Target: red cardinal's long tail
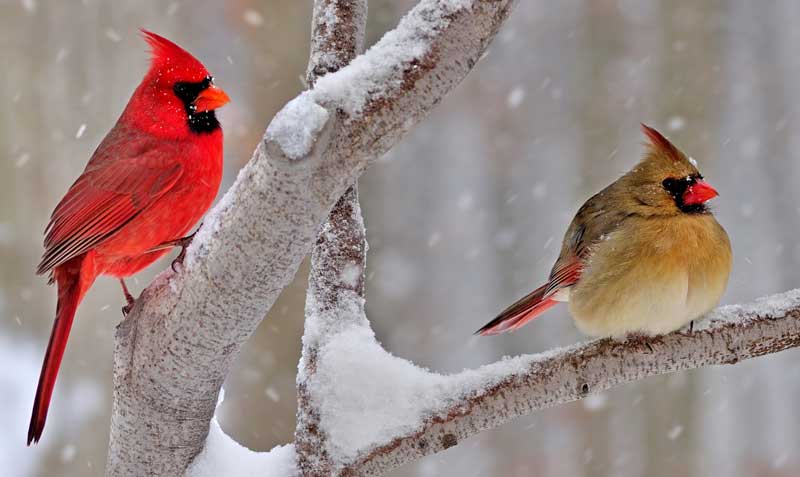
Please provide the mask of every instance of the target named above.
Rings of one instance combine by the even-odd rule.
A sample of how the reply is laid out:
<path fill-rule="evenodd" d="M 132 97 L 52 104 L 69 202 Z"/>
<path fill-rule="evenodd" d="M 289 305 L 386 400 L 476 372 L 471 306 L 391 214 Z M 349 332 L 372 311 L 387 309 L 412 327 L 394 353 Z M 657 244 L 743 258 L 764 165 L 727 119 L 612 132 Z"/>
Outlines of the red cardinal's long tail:
<path fill-rule="evenodd" d="M 80 256 L 55 269 L 55 276 L 58 287 L 58 300 L 55 320 L 46 352 L 40 375 L 27 437 L 27 445 L 38 442 L 42 434 L 46 419 L 49 405 L 75 313 L 80 302 L 93 277 L 86 283 L 86 277 L 81 276 L 80 271 L 84 256 Z"/>
<path fill-rule="evenodd" d="M 503 311 L 494 319 L 478 330 L 475 334 L 486 335 L 493 335 L 516 330 L 535 318 L 558 302 L 550 298 L 543 297 L 549 285 L 549 283 L 538 288 L 529 294 L 519 300 Z"/>

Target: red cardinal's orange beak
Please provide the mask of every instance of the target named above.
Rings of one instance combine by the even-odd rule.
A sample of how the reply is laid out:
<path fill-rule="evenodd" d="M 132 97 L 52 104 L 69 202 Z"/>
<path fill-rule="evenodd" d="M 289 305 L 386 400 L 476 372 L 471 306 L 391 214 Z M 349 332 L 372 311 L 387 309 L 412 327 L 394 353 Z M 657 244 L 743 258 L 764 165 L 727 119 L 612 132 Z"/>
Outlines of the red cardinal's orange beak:
<path fill-rule="evenodd" d="M 220 88 L 212 84 L 200 93 L 194 103 L 196 113 L 197 112 L 204 112 L 216 109 L 228 103 L 230 99 L 226 93 Z"/>
<path fill-rule="evenodd" d="M 701 204 L 719 195 L 717 191 L 713 187 L 703 180 L 697 180 L 696 182 L 688 187 L 683 197 L 683 203 L 686 205 L 690 205 Z"/>

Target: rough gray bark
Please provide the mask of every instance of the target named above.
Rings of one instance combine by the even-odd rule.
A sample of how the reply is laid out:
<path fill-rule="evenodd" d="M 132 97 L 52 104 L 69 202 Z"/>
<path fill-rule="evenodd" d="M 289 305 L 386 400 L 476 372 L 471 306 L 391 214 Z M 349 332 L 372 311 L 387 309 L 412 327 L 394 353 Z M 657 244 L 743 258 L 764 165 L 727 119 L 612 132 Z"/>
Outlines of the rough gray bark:
<path fill-rule="evenodd" d="M 307 133 L 313 146 L 302 154 L 285 150 L 293 131 L 277 128 L 267 133 L 229 191 L 207 217 L 205 223 L 188 250 L 183 269 L 178 273 L 164 272 L 143 293 L 126 319 L 119 325 L 115 338 L 114 394 L 106 475 L 114 476 L 141 475 L 180 475 L 202 448 L 222 382 L 239 350 L 260 322 L 312 246 L 316 232 L 333 205 L 364 169 L 390 148 L 437 103 L 462 80 L 478 60 L 512 8 L 516 0 L 476 0 L 472 3 L 447 0 L 422 0 L 399 25 L 396 32 L 365 54 L 365 59 L 381 58 L 372 69 L 347 69 L 328 75 L 346 79 L 354 88 L 316 87 L 294 113 L 318 116 L 321 108 L 330 113 L 323 127 Z M 393 42 L 411 38 L 425 46 L 397 56 L 384 56 Z M 357 85 L 382 84 L 379 94 Z M 281 112 L 270 125 L 286 125 Z"/>
<path fill-rule="evenodd" d="M 312 86 L 318 78 L 338 70 L 345 66 L 359 54 L 363 52 L 364 46 L 367 17 L 367 0 L 315 0 L 313 14 L 310 58 L 306 78 L 307 83 Z"/>
<path fill-rule="evenodd" d="M 328 317 L 347 316 L 339 308 L 339 298 L 346 294 L 354 294 L 363 301 L 367 246 L 366 235 L 358 199 L 357 184 L 353 184 L 336 204 L 322 227 L 312 251 L 308 293 L 310 305 L 324 308 Z M 344 67 L 363 49 L 367 15 L 367 0 L 316 0 L 314 7 L 310 60 L 306 80 L 311 86 L 320 77 Z M 312 404 L 309 382 L 316 374 L 318 340 L 309 336 L 303 343 L 300 367 L 305 371 L 297 376 L 297 395 L 298 403 L 295 445 L 299 474 L 305 477 L 332 475 L 333 464 L 324 445 L 327 437 L 320 425 L 319 414 Z M 313 315 L 309 311 L 306 326 L 326 326 L 326 323 L 311 323 Z M 335 24 L 331 25 L 330 18 L 338 19 Z"/>

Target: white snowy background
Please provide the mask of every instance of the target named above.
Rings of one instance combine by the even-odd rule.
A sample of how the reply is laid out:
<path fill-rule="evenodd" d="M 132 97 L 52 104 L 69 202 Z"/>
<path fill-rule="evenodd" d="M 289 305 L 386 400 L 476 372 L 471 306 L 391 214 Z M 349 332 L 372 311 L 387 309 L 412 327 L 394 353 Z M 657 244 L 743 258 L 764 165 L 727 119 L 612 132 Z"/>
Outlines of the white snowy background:
<path fill-rule="evenodd" d="M 582 339 L 562 308 L 551 312 L 514 335 L 477 339 L 470 334 L 501 308 L 539 284 L 555 258 L 563 230 L 582 201 L 630 167 L 642 153 L 639 121 L 658 127 L 698 161 L 706 178 L 722 193 L 714 209 L 733 240 L 735 267 L 724 303 L 734 303 L 800 286 L 800 187 L 800 31 L 799 2 L 605 0 L 522 0 L 484 59 L 456 91 L 360 182 L 369 241 L 367 311 L 379 340 L 395 354 L 437 371 L 452 372 L 498 360 L 501 356 L 542 351 Z M 201 58 L 234 101 L 219 114 L 226 134 L 226 186 L 250 155 L 269 119 L 300 90 L 307 61 L 311 0 L 61 2 L 2 0 L 0 4 L 0 363 L 0 467 L 20 476 L 103 476 L 110 409 L 112 335 L 124 300 L 114 280 L 100 279 L 79 310 L 42 443 L 33 449 L 24 446 L 33 394 L 54 311 L 55 290 L 33 274 L 47 217 L 121 110 L 146 68 L 145 46 L 135 33 L 139 25 L 166 35 Z M 650 380 L 524 418 L 391 474 L 395 476 L 674 476 L 795 476 L 800 465 L 800 353 L 792 351 L 731 367 L 709 369 Z M 306 267 L 302 269 L 241 356 L 217 415 L 222 429 L 248 448 L 266 450 L 292 441 L 295 406 L 294 381 L 299 355 Z M 368 43 L 396 24 L 413 0 L 371 0 Z M 138 292 L 162 263 L 130 282 Z M 271 458 L 292 457 L 286 447 Z"/>

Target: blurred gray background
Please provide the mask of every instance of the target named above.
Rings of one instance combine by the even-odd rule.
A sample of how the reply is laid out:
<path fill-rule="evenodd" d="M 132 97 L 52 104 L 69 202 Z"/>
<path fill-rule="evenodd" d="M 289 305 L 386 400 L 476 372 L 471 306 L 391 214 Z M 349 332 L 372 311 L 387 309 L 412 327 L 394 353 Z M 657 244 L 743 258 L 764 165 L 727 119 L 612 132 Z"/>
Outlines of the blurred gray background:
<path fill-rule="evenodd" d="M 639 121 L 658 127 L 698 161 L 705 176 L 721 193 L 715 212 L 733 240 L 735 269 L 723 303 L 736 303 L 799 286 L 800 280 L 800 200 L 800 26 L 800 1 L 523 0 L 474 72 L 433 113 L 363 177 L 360 190 L 370 242 L 368 312 L 378 336 L 391 352 L 443 373 L 478 366 L 508 355 L 541 351 L 582 339 L 561 307 L 512 335 L 476 339 L 471 333 L 507 304 L 541 283 L 556 256 L 563 231 L 581 202 L 635 164 L 643 152 Z M 84 1 L 0 0 L 0 420 L 0 469 L 19 476 L 102 476 L 111 398 L 112 335 L 124 301 L 116 281 L 100 278 L 78 311 L 43 441 L 35 449 L 24 446 L 32 399 L 55 308 L 55 290 L 32 273 L 41 253 L 42 231 L 53 208 L 119 114 L 147 68 L 147 50 L 136 29 L 142 26 L 169 37 L 202 59 L 234 101 L 219 113 L 225 130 L 226 188 L 247 160 L 272 115 L 301 89 L 309 45 L 311 0 L 159 1 Z M 391 474 L 395 476 L 795 476 L 800 474 L 800 360 L 796 350 L 729 367 L 707 369 L 648 380 L 524 418 Z M 306 273 L 305 265 L 247 346 L 226 384 L 227 398 L 220 411 L 223 428 L 247 447 L 261 451 L 292 440 L 295 406 L 294 379 L 299 352 Z M 371 0 L 368 43 L 373 43 L 413 5 L 412 0 Z M 128 282 L 137 293 L 169 262 L 163 261 Z"/>

